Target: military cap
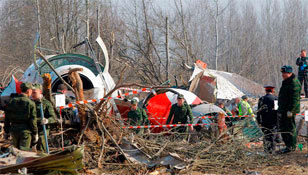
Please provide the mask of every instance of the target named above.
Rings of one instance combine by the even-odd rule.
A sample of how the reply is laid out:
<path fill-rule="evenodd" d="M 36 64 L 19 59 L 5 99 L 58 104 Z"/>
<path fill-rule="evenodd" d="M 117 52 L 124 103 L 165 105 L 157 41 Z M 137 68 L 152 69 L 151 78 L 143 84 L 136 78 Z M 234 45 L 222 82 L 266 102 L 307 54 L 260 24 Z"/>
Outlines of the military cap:
<path fill-rule="evenodd" d="M 242 98 L 244 100 L 249 98 L 245 95 L 243 95 Z"/>
<path fill-rule="evenodd" d="M 42 90 L 42 85 L 37 83 L 35 83 L 31 86 L 33 86 L 32 89 L 37 89 Z"/>
<path fill-rule="evenodd" d="M 32 84 L 30 83 L 22 83 L 20 86 L 22 92 L 26 92 L 28 89 L 32 89 Z"/>
<path fill-rule="evenodd" d="M 131 102 L 131 104 L 137 104 L 138 103 L 136 99 L 132 99 Z"/>
<path fill-rule="evenodd" d="M 281 67 L 281 72 L 284 73 L 292 73 L 293 70 L 291 66 L 287 65 L 285 65 Z"/>
<path fill-rule="evenodd" d="M 267 90 L 275 89 L 275 86 L 267 85 L 263 87 Z"/>
<path fill-rule="evenodd" d="M 184 95 L 180 94 L 178 94 L 177 99 L 184 99 Z"/>

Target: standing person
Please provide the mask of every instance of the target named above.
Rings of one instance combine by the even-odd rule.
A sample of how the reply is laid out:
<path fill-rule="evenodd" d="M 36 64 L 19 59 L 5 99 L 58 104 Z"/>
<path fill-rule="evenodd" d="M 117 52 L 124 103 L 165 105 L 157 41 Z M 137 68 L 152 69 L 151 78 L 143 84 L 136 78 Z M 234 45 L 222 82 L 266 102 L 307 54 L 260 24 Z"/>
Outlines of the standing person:
<path fill-rule="evenodd" d="M 67 91 L 68 93 L 68 89 L 67 86 L 64 84 L 60 84 L 59 86 L 58 84 L 57 90 L 57 94 L 64 94 L 65 96 L 65 103 L 67 104 L 73 102 L 74 100 L 72 97 L 68 96 Z"/>
<path fill-rule="evenodd" d="M 274 93 L 274 86 L 266 86 L 264 87 L 265 89 L 266 95 L 260 98 L 258 102 L 258 106 L 257 119 L 258 123 L 262 126 L 262 131 L 264 134 L 263 140 L 264 144 L 264 151 L 267 153 L 271 154 L 275 152 L 276 141 L 277 135 L 277 110 L 275 107 L 275 103 L 278 99 L 277 97 L 273 95 Z"/>
<path fill-rule="evenodd" d="M 239 115 L 241 116 L 250 115 L 254 116 L 254 114 L 252 109 L 249 103 L 248 102 L 248 98 L 245 94 L 243 97 L 242 95 L 242 100 L 240 102 L 238 106 L 239 111 Z"/>
<path fill-rule="evenodd" d="M 133 126 L 149 125 L 149 122 L 148 117 L 144 109 L 138 107 L 138 103 L 136 99 L 132 99 L 134 100 L 131 100 L 131 109 L 128 113 L 128 120 L 130 125 Z M 135 129 L 136 134 L 143 134 L 144 130 L 145 129 Z"/>
<path fill-rule="evenodd" d="M 78 109 L 77 107 L 73 107 L 71 108 L 65 108 L 61 110 L 61 114 L 65 120 L 64 119 L 64 123 L 71 123 L 69 124 L 76 127 L 80 127 L 80 119 L 78 115 Z M 66 105 L 75 101 L 76 100 L 72 97 L 68 95 L 68 88 L 65 84 L 61 84 L 57 86 L 57 91 L 56 95 L 60 94 L 64 94 L 65 96 L 65 103 Z"/>
<path fill-rule="evenodd" d="M 35 84 L 33 85 L 32 94 L 32 99 L 35 103 L 36 104 L 37 118 L 37 124 L 39 137 L 38 144 L 39 150 L 46 152 L 47 152 L 46 147 L 45 136 L 44 138 L 43 124 L 44 126 L 45 124 L 47 137 L 49 137 L 49 134 L 50 124 L 52 124 L 56 123 L 56 115 L 53 107 L 51 103 L 47 99 L 43 97 L 42 90 L 42 86 L 39 84 Z M 42 120 L 41 111 L 41 104 L 42 104 L 44 116 L 44 117 Z"/>
<path fill-rule="evenodd" d="M 278 101 L 278 114 L 279 126 L 281 133 L 282 138 L 285 143 L 286 147 L 286 148 L 281 151 L 281 153 L 287 153 L 293 151 L 295 151 L 296 147 L 297 138 L 296 127 L 295 119 L 296 113 L 300 112 L 300 98 L 301 86 L 299 81 L 292 72 L 292 67 L 287 65 L 288 66 L 285 66 L 281 67 L 281 71 L 283 80 L 282 85 L 279 92 Z"/>
<path fill-rule="evenodd" d="M 31 137 L 35 143 L 38 141 L 37 115 L 35 104 L 29 97 L 32 95 L 32 85 L 29 83 L 23 83 L 20 85 L 21 91 L 21 95 L 14 98 L 9 102 L 7 109 L 5 112 L 5 122 L 4 127 L 5 133 L 5 137 L 8 138 L 10 132 L 12 136 L 13 142 L 14 147 L 23 150 L 29 151 L 31 144 Z"/>
<path fill-rule="evenodd" d="M 171 124 L 183 124 L 192 123 L 193 116 L 192 113 L 191 107 L 186 103 L 183 95 L 182 94 L 178 94 L 177 101 L 177 103 L 172 105 L 169 114 L 166 124 L 169 124 L 173 117 L 173 123 Z M 185 126 L 181 126 L 176 129 L 176 131 L 181 133 L 186 132 L 186 128 Z M 190 130 L 193 130 L 193 126 L 192 127 L 191 125 Z"/>
<path fill-rule="evenodd" d="M 239 111 L 238 106 L 240 102 L 240 98 L 235 98 L 233 103 L 232 104 L 232 112 L 231 110 L 232 114 L 233 115 L 239 115 Z"/>
<path fill-rule="evenodd" d="M 308 58 L 306 56 L 306 50 L 304 49 L 300 51 L 302 52 L 301 53 L 299 58 L 297 58 L 296 63 L 296 64 L 298 67 L 298 79 L 301 85 L 301 89 L 304 82 L 304 86 L 305 98 L 308 98 L 308 69 L 307 65 L 308 67 L 307 60 Z"/>

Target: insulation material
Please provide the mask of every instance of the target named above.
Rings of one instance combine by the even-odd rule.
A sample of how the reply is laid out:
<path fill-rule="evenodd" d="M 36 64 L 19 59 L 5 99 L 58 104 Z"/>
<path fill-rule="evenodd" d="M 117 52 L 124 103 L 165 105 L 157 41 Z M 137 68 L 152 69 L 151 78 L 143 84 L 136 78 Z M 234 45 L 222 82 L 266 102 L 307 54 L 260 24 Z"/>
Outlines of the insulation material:
<path fill-rule="evenodd" d="M 199 96 L 202 100 L 213 103 L 216 102 L 216 99 L 226 99 L 231 100 L 231 99 L 243 96 L 244 94 L 250 96 L 258 97 L 264 94 L 263 86 L 255 82 L 234 73 L 230 73 L 226 72 L 207 69 L 205 69 L 195 64 L 193 73 L 190 79 L 191 84 L 189 90 Z"/>

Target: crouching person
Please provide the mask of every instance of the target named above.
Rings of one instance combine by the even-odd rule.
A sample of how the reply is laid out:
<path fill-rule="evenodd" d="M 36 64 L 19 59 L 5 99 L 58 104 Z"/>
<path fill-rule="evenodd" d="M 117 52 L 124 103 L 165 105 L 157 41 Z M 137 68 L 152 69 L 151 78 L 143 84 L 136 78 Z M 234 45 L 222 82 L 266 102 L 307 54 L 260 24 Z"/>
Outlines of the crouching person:
<path fill-rule="evenodd" d="M 128 120 L 130 125 L 133 126 L 149 125 L 149 122 L 148 117 L 144 109 L 138 107 L 138 101 L 136 99 L 132 99 L 134 100 L 131 100 L 131 109 L 128 113 Z M 138 128 L 140 129 L 134 129 L 136 133 L 136 134 L 140 135 L 144 133 L 144 129 L 142 128 Z M 149 131 L 147 128 L 146 131 Z"/>
<path fill-rule="evenodd" d="M 34 84 L 33 86 L 32 99 L 35 103 L 36 104 L 37 118 L 37 125 L 39 137 L 38 143 L 37 145 L 39 150 L 46 152 L 47 152 L 46 147 L 46 143 L 44 135 L 43 126 L 44 124 L 46 127 L 46 133 L 48 138 L 49 136 L 50 123 L 51 124 L 57 123 L 56 122 L 56 115 L 53 107 L 51 103 L 47 99 L 43 97 L 42 90 L 42 86 L 39 84 Z M 44 118 L 42 118 L 41 113 L 41 106 L 43 107 L 42 111 L 43 109 Z"/>

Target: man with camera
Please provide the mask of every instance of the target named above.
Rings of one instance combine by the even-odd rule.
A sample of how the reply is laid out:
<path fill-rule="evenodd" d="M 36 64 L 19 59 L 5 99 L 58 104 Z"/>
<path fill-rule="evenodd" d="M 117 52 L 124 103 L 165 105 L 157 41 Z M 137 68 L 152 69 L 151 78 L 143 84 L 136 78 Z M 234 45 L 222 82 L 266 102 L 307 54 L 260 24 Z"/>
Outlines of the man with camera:
<path fill-rule="evenodd" d="M 300 51 L 302 52 L 301 53 L 299 58 L 297 58 L 296 63 L 297 66 L 299 66 L 298 69 L 298 80 L 300 81 L 301 87 L 302 89 L 302 85 L 304 82 L 304 86 L 305 98 L 308 98 L 308 67 L 306 54 L 306 50 L 304 49 Z"/>

